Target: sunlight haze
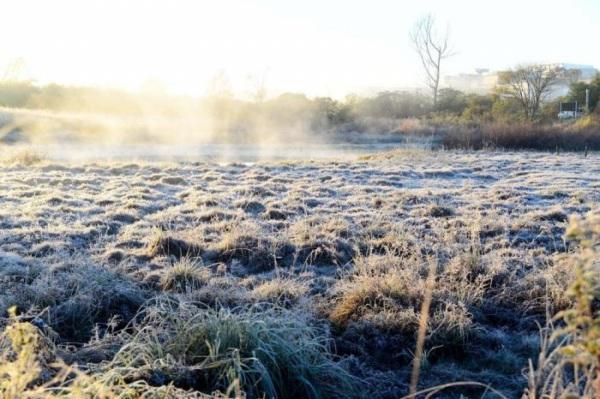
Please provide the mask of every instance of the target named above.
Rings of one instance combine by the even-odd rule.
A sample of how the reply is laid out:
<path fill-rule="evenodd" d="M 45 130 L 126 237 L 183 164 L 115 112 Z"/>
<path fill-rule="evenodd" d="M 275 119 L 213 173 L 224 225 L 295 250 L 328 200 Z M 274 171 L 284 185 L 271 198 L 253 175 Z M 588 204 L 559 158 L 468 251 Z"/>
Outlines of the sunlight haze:
<path fill-rule="evenodd" d="M 600 54 L 591 51 L 586 39 L 599 36 L 600 3 L 591 0 L 563 1 L 419 1 L 285 1 L 263 0 L 241 1 L 77 1 L 73 0 L 39 1 L 26 0 L 2 3 L 4 20 L 0 27 L 0 72 L 15 59 L 21 58 L 25 61 L 24 75 L 39 82 L 118 87 L 135 90 L 152 84 L 155 89 L 162 86 L 169 91 L 197 96 L 205 94 L 215 74 L 224 73 L 236 95 L 245 97 L 263 80 L 269 95 L 288 91 L 337 97 L 350 93 L 391 88 L 418 87 L 423 85 L 423 75 L 418 58 L 411 45 L 408 33 L 415 20 L 432 11 L 441 24 L 449 23 L 455 54 L 446 64 L 446 74 L 472 71 L 479 67 L 495 70 L 526 62 L 564 62 L 600 66 Z"/>

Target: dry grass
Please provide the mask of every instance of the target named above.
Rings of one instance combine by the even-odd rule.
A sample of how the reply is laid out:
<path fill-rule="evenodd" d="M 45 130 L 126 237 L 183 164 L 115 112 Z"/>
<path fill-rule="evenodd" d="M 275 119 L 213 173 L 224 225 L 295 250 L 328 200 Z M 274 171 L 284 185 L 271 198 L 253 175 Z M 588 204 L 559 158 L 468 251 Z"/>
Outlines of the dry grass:
<path fill-rule="evenodd" d="M 302 299 L 306 297 L 309 292 L 309 288 L 307 283 L 289 278 L 283 278 L 274 278 L 266 281 L 257 286 L 252 290 L 251 295 L 259 302 L 267 301 L 289 306 L 297 303 Z"/>
<path fill-rule="evenodd" d="M 185 258 L 178 261 L 165 271 L 161 278 L 160 285 L 163 290 L 167 290 L 179 292 L 188 292 L 199 288 L 206 284 L 212 275 L 208 269 L 188 258 Z"/>
<path fill-rule="evenodd" d="M 248 307 L 229 310 L 225 309 L 214 310 L 182 302 L 159 301 L 143 311 L 141 321 L 133 326 L 133 331 L 116 337 L 123 345 L 110 364 L 100 367 L 101 371 L 114 370 L 126 380 L 146 380 L 150 385 L 170 383 L 176 387 L 210 393 L 216 389 L 225 392 L 235 385 L 249 397 L 290 398 L 359 397 L 358 383 L 330 353 L 330 340 L 326 332 L 301 315 L 275 307 Z"/>
<path fill-rule="evenodd" d="M 44 161 L 44 157 L 40 154 L 36 152 L 29 149 L 18 149 L 11 151 L 4 151 L 0 153 L 1 157 L 0 159 L 3 164 L 10 165 L 16 165 L 31 166 L 40 163 Z"/>
<path fill-rule="evenodd" d="M 476 127 L 460 126 L 449 127 L 441 132 L 441 145 L 447 148 L 473 149 L 477 150 L 484 149 L 530 150 L 563 151 L 600 151 L 600 123 L 596 120 L 585 124 L 565 125 L 558 124 L 550 125 L 545 125 L 509 123 L 502 123 L 488 124 Z"/>
<path fill-rule="evenodd" d="M 600 208 L 599 155 L 492 152 L 397 152 L 351 161 L 237 164 L 185 163 L 164 165 L 151 163 L 107 164 L 3 163 L 0 167 L 0 329 L 5 333 L 2 356 L 13 365 L 17 353 L 8 341 L 11 325 L 36 342 L 24 356 L 35 377 L 10 385 L 17 391 L 41 389 L 39 397 L 66 396 L 100 389 L 109 397 L 192 397 L 196 393 L 236 396 L 243 391 L 251 397 L 343 397 L 359 383 L 360 391 L 377 398 L 396 398 L 409 393 L 411 365 L 419 366 L 419 390 L 450 381 L 478 381 L 484 385 L 457 385 L 443 392 L 447 397 L 480 396 L 488 385 L 510 398 L 520 395 L 529 382 L 521 373 L 545 341 L 537 332 L 550 313 L 570 308 L 573 302 L 566 289 L 574 282 L 571 252 L 575 244 L 564 239 L 568 216 Z M 62 390 L 47 392 L 44 382 L 77 374 L 53 383 Z M 431 265 L 435 264 L 435 283 L 427 289 Z M 8 319 L 8 309 L 17 305 L 18 320 Z M 49 364 L 62 359 L 66 365 L 53 369 Z"/>

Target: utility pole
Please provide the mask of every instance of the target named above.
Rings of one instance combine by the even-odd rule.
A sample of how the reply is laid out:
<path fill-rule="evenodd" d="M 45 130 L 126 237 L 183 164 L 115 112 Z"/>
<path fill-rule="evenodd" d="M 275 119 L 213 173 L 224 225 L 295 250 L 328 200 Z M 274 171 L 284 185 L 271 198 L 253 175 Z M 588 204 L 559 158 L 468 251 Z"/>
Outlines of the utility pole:
<path fill-rule="evenodd" d="M 590 109 L 589 105 L 590 99 L 590 92 L 589 88 L 585 90 L 585 102 L 586 106 L 585 107 L 586 113 L 589 113 Z"/>

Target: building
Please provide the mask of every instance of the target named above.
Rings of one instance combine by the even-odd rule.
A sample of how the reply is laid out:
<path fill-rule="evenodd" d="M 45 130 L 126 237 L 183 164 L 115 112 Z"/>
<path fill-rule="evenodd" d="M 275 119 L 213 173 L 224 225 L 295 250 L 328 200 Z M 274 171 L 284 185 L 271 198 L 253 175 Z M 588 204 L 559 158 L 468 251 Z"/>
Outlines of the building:
<path fill-rule="evenodd" d="M 585 81 L 589 81 L 594 78 L 597 73 L 599 72 L 596 68 L 591 65 L 574 64 L 562 63 L 558 63 L 556 64 L 551 64 L 550 66 L 560 67 L 568 71 L 576 71 L 578 76 L 578 80 Z"/>
<path fill-rule="evenodd" d="M 444 86 L 469 93 L 482 94 L 490 93 L 498 83 L 498 73 L 484 68 L 477 68 L 474 73 L 464 73 L 456 75 L 449 75 L 444 77 Z M 546 99 L 554 99 L 565 95 L 568 93 L 571 83 L 578 81 L 590 81 L 599 71 L 591 65 L 586 65 L 563 63 L 555 63 L 548 66 L 562 68 L 570 72 L 553 87 Z"/>
<path fill-rule="evenodd" d="M 492 72 L 488 69 L 482 68 L 477 68 L 474 73 L 463 73 L 456 75 L 449 75 L 444 77 L 444 85 L 447 87 L 462 91 L 467 93 L 484 94 L 491 92 L 498 82 L 498 76 L 496 72 Z"/>
<path fill-rule="evenodd" d="M 570 73 L 566 74 L 557 84 L 552 87 L 550 92 L 547 97 L 547 99 L 555 99 L 567 95 L 571 84 L 579 81 L 588 82 L 596 76 L 599 71 L 591 65 L 586 65 L 562 63 L 558 63 L 556 64 L 551 64 L 552 67 L 559 67 Z"/>

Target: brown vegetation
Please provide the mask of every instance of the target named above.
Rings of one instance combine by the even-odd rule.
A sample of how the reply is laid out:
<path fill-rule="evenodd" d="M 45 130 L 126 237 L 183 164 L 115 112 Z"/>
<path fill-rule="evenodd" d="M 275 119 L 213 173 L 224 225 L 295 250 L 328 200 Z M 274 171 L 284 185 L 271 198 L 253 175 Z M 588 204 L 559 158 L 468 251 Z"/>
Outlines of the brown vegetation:
<path fill-rule="evenodd" d="M 0 208 L 0 361 L 0 393 L 6 397 L 53 397 L 99 392 L 98 396 L 190 397 L 205 395 L 271 397 L 348 397 L 361 392 L 376 398 L 397 398 L 408 393 L 413 363 L 421 373 L 417 390 L 452 381 L 476 381 L 484 385 L 457 385 L 443 391 L 443 396 L 482 395 L 489 385 L 508 397 L 519 396 L 525 388 L 542 392 L 546 363 L 536 361 L 541 347 L 552 350 L 538 328 L 557 312 L 571 309 L 576 300 L 567 289 L 581 278 L 573 273 L 573 253 L 578 243 L 564 239 L 568 215 L 599 212 L 598 155 L 491 152 L 409 151 L 392 152 L 354 161 L 234 164 L 187 163 L 173 164 L 54 164 L 47 161 L 2 164 Z M 424 326 L 422 350 L 414 361 L 419 325 Z M 286 218 L 265 217 L 269 209 L 281 212 Z M 427 318 L 422 312 L 426 292 L 430 292 Z M 522 375 L 532 358 L 532 375 Z M 576 350 L 587 350 L 579 338 Z M 586 334 L 595 332 L 571 323 Z"/>

